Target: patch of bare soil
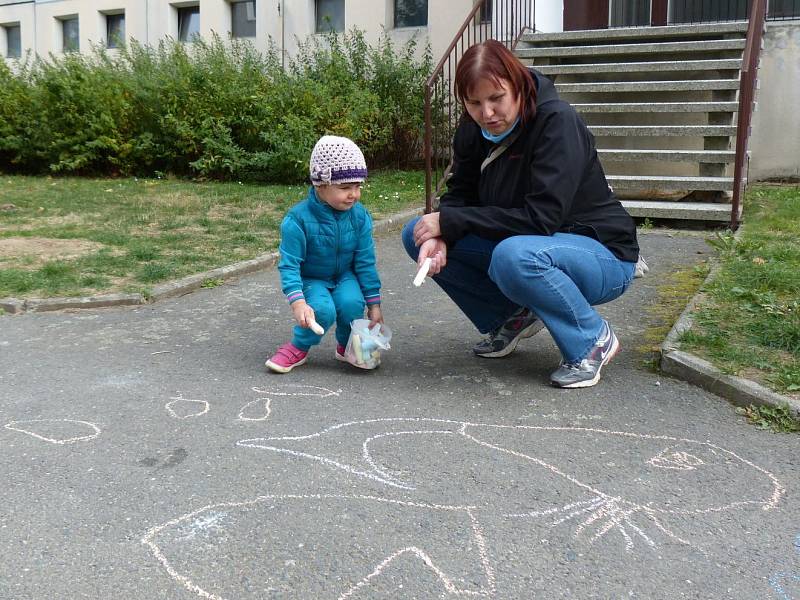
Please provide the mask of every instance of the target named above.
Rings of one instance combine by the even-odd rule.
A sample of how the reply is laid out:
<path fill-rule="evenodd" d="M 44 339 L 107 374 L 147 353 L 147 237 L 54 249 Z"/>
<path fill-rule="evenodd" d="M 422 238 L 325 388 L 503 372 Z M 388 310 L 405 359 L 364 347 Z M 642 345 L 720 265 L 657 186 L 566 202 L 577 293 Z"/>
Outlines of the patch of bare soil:
<path fill-rule="evenodd" d="M 36 237 L 13 237 L 0 239 L 0 261 L 6 263 L 18 260 L 24 261 L 25 267 L 34 268 L 48 260 L 76 258 L 103 248 L 103 244 L 84 240 L 55 239 Z"/>

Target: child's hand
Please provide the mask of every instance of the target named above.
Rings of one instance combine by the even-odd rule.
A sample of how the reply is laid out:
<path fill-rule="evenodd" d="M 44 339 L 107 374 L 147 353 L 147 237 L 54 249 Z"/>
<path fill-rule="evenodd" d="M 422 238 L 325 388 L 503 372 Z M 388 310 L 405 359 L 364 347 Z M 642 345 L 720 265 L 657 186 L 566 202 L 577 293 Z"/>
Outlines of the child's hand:
<path fill-rule="evenodd" d="M 367 315 L 370 320 L 369 327 L 372 328 L 375 324 L 379 323 L 383 324 L 384 321 L 383 318 L 380 304 L 371 304 L 367 309 Z"/>
<path fill-rule="evenodd" d="M 313 308 L 308 305 L 304 300 L 298 300 L 291 305 L 294 317 L 297 323 L 302 327 L 309 328 L 311 322 L 315 320 L 315 314 Z"/>

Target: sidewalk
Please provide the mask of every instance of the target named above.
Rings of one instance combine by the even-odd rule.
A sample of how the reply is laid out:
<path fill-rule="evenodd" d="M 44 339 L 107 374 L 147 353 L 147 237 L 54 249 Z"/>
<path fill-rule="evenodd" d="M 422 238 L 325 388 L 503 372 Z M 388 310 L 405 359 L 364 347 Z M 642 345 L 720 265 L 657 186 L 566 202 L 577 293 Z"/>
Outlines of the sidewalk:
<path fill-rule="evenodd" d="M 0 464 L 5 475 L 0 516 L 0 598 L 119 597 L 128 599 L 253 598 L 562 598 L 800 598 L 800 555 L 793 546 L 800 531 L 800 476 L 796 436 L 770 434 L 746 424 L 730 404 L 699 388 L 648 370 L 637 348 L 647 327 L 645 315 L 665 274 L 709 258 L 702 236 L 647 232 L 640 240 L 652 271 L 616 302 L 601 307 L 621 339 L 622 351 L 597 386 L 583 390 L 557 390 L 547 384 L 559 354 L 546 331 L 526 341 L 506 360 L 477 359 L 469 352 L 478 335 L 432 282 L 413 287 L 414 266 L 406 257 L 396 233 L 378 236 L 386 320 L 394 332 L 392 347 L 378 370 L 365 373 L 335 360 L 332 336 L 311 352 L 308 364 L 285 376 L 266 373 L 262 361 L 289 336 L 291 324 L 275 268 L 256 272 L 213 288 L 143 306 L 25 314 L 0 318 Z"/>

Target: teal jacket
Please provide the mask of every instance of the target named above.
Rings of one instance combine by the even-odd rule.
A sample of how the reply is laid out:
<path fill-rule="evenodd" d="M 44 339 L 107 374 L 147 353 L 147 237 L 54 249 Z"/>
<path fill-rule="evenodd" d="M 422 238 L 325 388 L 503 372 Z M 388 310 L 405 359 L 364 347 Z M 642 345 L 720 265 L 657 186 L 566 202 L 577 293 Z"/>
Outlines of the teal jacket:
<path fill-rule="evenodd" d="M 377 272 L 375 250 L 372 234 L 373 222 L 367 210 L 361 203 L 356 203 L 348 211 L 337 211 L 318 198 L 312 185 L 306 198 L 289 210 L 281 225 L 280 261 L 278 266 L 283 292 L 290 304 L 300 299 L 304 299 L 303 282 L 307 280 L 320 280 L 332 289 L 344 278 L 356 276 L 367 305 L 381 302 L 380 289 L 381 283 Z"/>

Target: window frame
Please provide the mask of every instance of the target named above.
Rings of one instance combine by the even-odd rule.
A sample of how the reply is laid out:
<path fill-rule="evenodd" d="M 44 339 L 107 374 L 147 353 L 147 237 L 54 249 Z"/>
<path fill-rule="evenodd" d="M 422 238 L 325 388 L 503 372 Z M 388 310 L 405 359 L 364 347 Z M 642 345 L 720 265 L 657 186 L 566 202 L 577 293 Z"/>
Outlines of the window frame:
<path fill-rule="evenodd" d="M 2 24 L 3 33 L 5 38 L 5 51 L 3 56 L 8 59 L 20 59 L 22 55 L 22 49 L 21 22 L 11 22 Z M 16 54 L 11 53 L 11 41 L 12 37 L 9 32 L 16 29 L 17 35 L 16 39 L 17 43 Z"/>
<path fill-rule="evenodd" d="M 106 22 L 106 34 L 105 45 L 107 49 L 118 49 L 125 46 L 126 36 L 126 15 L 124 10 L 109 12 L 103 12 Z M 111 28 L 112 20 L 121 19 L 121 36 L 116 33 L 112 34 Z"/>
<path fill-rule="evenodd" d="M 255 38 L 257 35 L 257 26 L 258 4 L 257 0 L 229 0 L 231 16 L 231 22 L 230 33 L 232 38 L 243 39 Z M 240 33 L 236 31 L 236 16 L 237 6 L 250 4 L 251 2 L 253 6 L 253 11 L 252 34 L 246 33 Z"/>
<path fill-rule="evenodd" d="M 332 32 L 340 33 L 345 31 L 346 27 L 346 0 L 332 0 L 341 3 L 341 28 L 334 27 L 332 18 L 331 21 L 331 26 L 324 28 L 320 28 L 320 4 L 323 0 L 314 0 L 314 26 L 315 34 L 326 34 Z"/>
<path fill-rule="evenodd" d="M 424 28 L 429 26 L 429 0 L 394 0 L 393 21 L 395 29 L 412 28 Z M 416 2 L 418 1 L 424 4 L 424 23 L 399 23 L 399 8 L 402 3 L 412 1 Z"/>

